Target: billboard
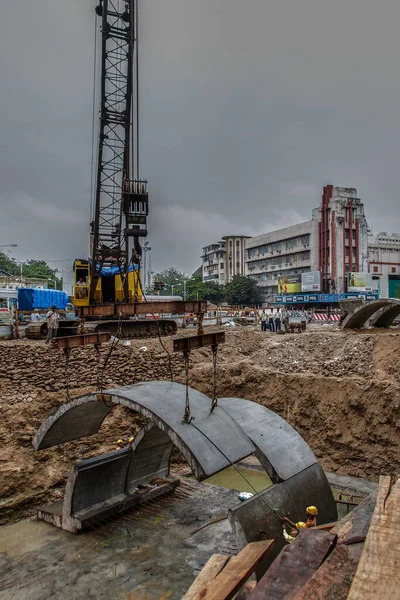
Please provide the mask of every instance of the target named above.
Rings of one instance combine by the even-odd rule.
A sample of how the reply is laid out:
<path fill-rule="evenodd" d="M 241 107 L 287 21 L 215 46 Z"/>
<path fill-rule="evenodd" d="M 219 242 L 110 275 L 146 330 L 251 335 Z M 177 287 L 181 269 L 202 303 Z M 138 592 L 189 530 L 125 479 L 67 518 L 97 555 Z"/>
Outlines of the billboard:
<path fill-rule="evenodd" d="M 301 274 L 301 292 L 319 292 L 321 289 L 321 279 L 319 271 L 312 271 L 310 272 L 306 272 Z"/>
<path fill-rule="evenodd" d="M 282 294 L 295 293 L 301 292 L 301 274 L 295 274 L 291 275 L 284 275 L 278 279 L 278 294 Z"/>
<path fill-rule="evenodd" d="M 375 281 L 374 282 L 371 273 L 355 272 L 349 272 L 348 277 L 348 292 L 371 292 L 377 288 L 377 285 Z"/>

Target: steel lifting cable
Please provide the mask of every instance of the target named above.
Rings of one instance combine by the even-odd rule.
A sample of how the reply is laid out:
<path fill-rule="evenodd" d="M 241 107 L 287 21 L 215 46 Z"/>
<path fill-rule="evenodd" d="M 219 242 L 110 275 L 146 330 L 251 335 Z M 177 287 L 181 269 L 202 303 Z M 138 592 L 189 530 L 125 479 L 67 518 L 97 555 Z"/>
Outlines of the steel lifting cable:
<path fill-rule="evenodd" d="M 190 407 L 189 390 L 189 368 L 190 350 L 185 350 L 183 354 L 184 354 L 185 368 L 185 383 L 186 387 L 185 404 L 185 408 L 183 417 L 183 421 L 190 424 L 194 418 L 191 415 Z"/>
<path fill-rule="evenodd" d="M 69 361 L 71 352 L 71 348 L 64 348 L 64 353 L 66 358 L 65 367 L 66 387 L 66 397 L 68 402 L 71 400 L 69 386 Z"/>
<path fill-rule="evenodd" d="M 172 363 L 172 359 L 171 354 L 168 349 L 165 345 L 162 340 L 159 322 L 158 322 L 156 317 L 154 313 L 151 313 L 154 320 L 157 326 L 157 332 L 159 341 L 161 346 L 167 355 L 168 359 L 170 374 L 171 381 L 174 382 L 173 368 Z M 147 301 L 139 275 L 138 280 L 143 298 L 145 303 L 147 303 Z M 139 264 L 139 274 L 140 272 L 140 262 Z"/>
<path fill-rule="evenodd" d="M 218 345 L 216 344 L 212 346 L 213 373 L 213 396 L 212 400 L 210 413 L 212 413 L 214 409 L 218 406 L 217 389 L 217 361 Z"/>
<path fill-rule="evenodd" d="M 103 403 L 109 408 L 114 406 L 114 403 L 109 403 L 104 399 L 103 390 L 103 381 L 105 369 L 107 365 L 111 355 L 115 347 L 116 347 L 120 340 L 118 336 L 121 335 L 122 329 L 122 314 L 120 311 L 116 334 L 113 339 L 108 353 L 104 361 L 101 371 L 100 388 L 100 392 Z"/>
<path fill-rule="evenodd" d="M 94 346 L 96 353 L 97 357 L 96 372 L 97 376 L 96 383 L 96 387 L 100 389 L 101 384 L 101 382 L 100 375 L 101 377 L 100 368 L 100 362 L 101 358 L 100 351 L 100 344 L 94 344 Z"/>

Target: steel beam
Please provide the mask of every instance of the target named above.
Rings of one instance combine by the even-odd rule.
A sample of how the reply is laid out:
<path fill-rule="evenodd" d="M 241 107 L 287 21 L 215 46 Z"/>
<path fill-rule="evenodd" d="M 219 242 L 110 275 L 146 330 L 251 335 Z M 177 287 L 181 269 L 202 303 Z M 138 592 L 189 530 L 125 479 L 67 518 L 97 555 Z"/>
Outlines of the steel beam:
<path fill-rule="evenodd" d="M 150 314 L 156 314 L 167 313 L 165 314 L 204 313 L 207 311 L 207 301 L 195 301 L 191 302 L 185 301 L 169 301 L 167 302 L 140 302 L 125 304 L 113 303 L 88 306 L 78 307 L 76 309 L 80 317 L 89 318 L 113 317 L 117 318 L 121 316 L 121 318 Z"/>
<path fill-rule="evenodd" d="M 187 337 L 173 340 L 173 348 L 174 352 L 183 352 L 207 346 L 215 346 L 221 343 L 225 343 L 225 332 L 219 332 L 215 333 L 212 333 Z"/>
<path fill-rule="evenodd" d="M 71 336 L 66 336 L 58 338 L 53 338 L 52 342 L 56 347 L 58 349 L 69 349 L 86 345 L 95 345 L 99 344 L 104 343 L 110 340 L 111 334 L 108 332 L 103 332 L 97 333 L 82 334 Z"/>

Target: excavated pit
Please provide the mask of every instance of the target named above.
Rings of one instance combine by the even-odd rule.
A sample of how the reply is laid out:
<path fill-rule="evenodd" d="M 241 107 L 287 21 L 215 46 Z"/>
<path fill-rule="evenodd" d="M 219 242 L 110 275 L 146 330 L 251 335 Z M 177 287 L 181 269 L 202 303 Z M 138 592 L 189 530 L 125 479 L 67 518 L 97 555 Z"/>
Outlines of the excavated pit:
<path fill-rule="evenodd" d="M 219 350 L 218 395 L 222 397 L 242 397 L 264 404 L 285 418 L 308 443 L 326 470 L 376 480 L 379 475 L 399 472 L 400 452 L 398 445 L 400 420 L 400 332 L 394 329 L 345 332 L 324 325 L 302 334 L 285 335 L 263 334 L 255 328 L 243 327 L 226 331 L 227 342 Z M 73 462 L 115 449 L 116 439 L 137 432 L 145 421 L 119 406 L 112 412 L 97 435 L 38 453 L 32 452 L 32 437 L 44 418 L 65 401 L 65 359 L 62 353 L 38 341 L 0 341 L 0 403 L 1 411 L 0 434 L 2 442 L 0 501 L 0 523 L 10 523 L 24 516 L 34 515 L 37 505 L 62 497 L 66 478 Z M 156 339 L 135 341 L 115 348 L 103 373 L 101 367 L 108 352 L 107 344 L 102 348 L 99 370 L 95 350 L 90 347 L 74 350 L 70 359 L 69 382 L 72 396 L 98 389 L 98 379 L 103 375 L 103 386 L 109 388 L 149 380 L 174 378 L 178 382 L 184 382 L 184 367 L 181 355 L 172 355 L 172 341 L 164 339 L 163 343 L 170 356 Z M 212 395 L 212 362 L 210 349 L 203 349 L 191 353 L 190 385 L 208 395 Z M 182 459 L 175 453 L 175 462 Z"/>

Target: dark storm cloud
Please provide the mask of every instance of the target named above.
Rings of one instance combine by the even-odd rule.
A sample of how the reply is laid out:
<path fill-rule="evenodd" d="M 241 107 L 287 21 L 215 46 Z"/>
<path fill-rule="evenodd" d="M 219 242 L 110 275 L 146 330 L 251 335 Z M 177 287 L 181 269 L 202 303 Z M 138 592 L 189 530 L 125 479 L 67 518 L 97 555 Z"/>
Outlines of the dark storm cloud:
<path fill-rule="evenodd" d="M 199 265 L 200 247 L 228 233 L 253 234 L 309 218 L 312 207 L 318 204 L 321 186 L 326 183 L 356 187 L 366 206 L 367 218 L 376 230 L 400 230 L 398 195 L 400 77 L 397 64 L 400 5 L 394 0 L 335 0 L 152 0 L 140 0 L 140 47 L 142 176 L 148 178 L 152 205 L 149 227 L 155 269 L 174 264 L 190 272 Z M 35 0 L 3 0 L 0 27 L 1 108 L 0 117 L 0 244 L 19 243 L 18 258 L 31 256 L 56 259 L 87 255 L 91 176 L 91 139 L 95 0 Z"/>

